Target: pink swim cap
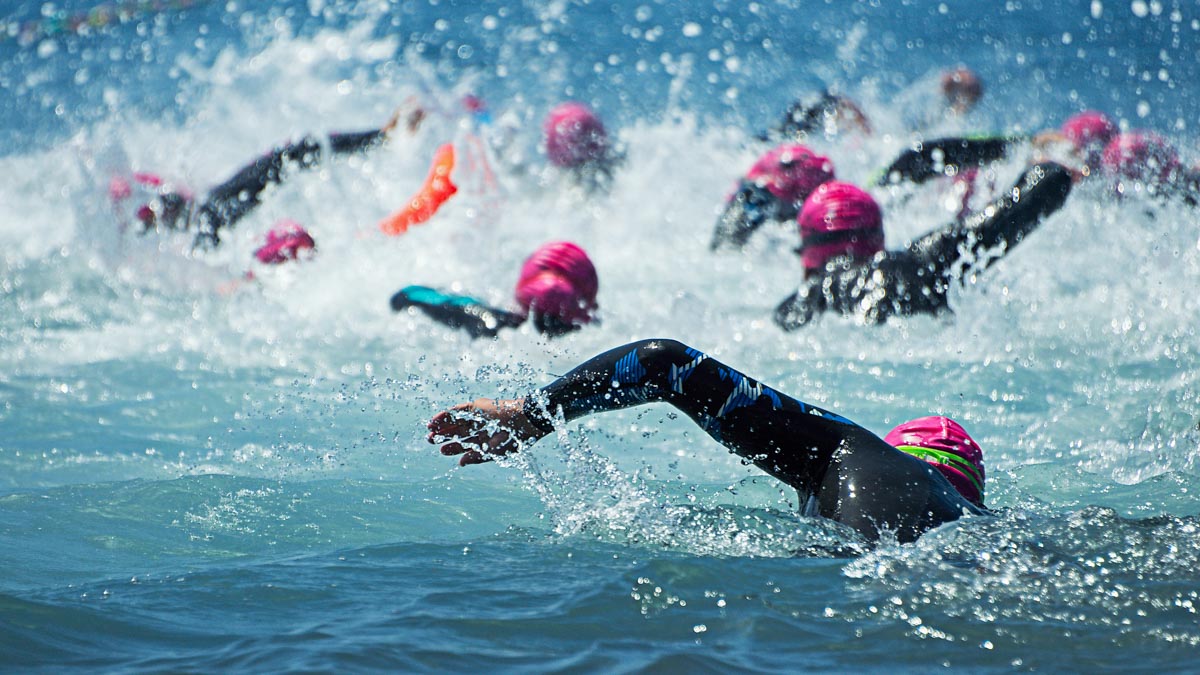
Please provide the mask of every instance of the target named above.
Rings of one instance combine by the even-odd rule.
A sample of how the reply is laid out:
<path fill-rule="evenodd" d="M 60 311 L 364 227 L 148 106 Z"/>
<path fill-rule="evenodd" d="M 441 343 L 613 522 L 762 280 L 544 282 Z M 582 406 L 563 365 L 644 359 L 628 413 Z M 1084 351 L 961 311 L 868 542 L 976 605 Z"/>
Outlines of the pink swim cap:
<path fill-rule="evenodd" d="M 827 261 L 838 256 L 851 255 L 857 258 L 867 258 L 883 250 L 884 242 L 881 212 L 877 203 L 868 193 L 849 183 L 831 181 L 819 185 L 805 201 L 798 219 L 802 244 L 800 248 L 804 267 L 808 271 L 815 271 L 824 267 Z"/>
<path fill-rule="evenodd" d="M 297 258 L 300 249 L 315 250 L 315 242 L 309 233 L 297 222 L 285 219 L 277 222 L 266 235 L 266 243 L 255 251 L 254 255 L 262 264 L 280 264 Z"/>
<path fill-rule="evenodd" d="M 1089 110 L 1071 116 L 1062 125 L 1061 132 L 1077 149 L 1083 150 L 1095 145 L 1102 148 L 1117 134 L 1118 128 L 1109 117 L 1100 111 Z"/>
<path fill-rule="evenodd" d="M 817 154 L 807 147 L 799 144 L 783 144 L 771 150 L 758 159 L 747 174 L 747 178 L 755 181 L 781 200 L 792 202 L 802 202 L 821 184 L 835 179 L 833 164 L 828 158 Z"/>
<path fill-rule="evenodd" d="M 591 162 L 601 161 L 605 159 L 608 153 L 608 141 L 605 128 L 594 112 L 586 104 L 575 102 L 568 102 L 559 105 L 552 110 L 547 117 L 544 126 L 547 155 L 551 163 L 561 168 L 575 168 Z"/>
<path fill-rule="evenodd" d="M 1102 160 L 1104 169 L 1119 179 L 1123 178 L 1154 182 L 1164 182 L 1170 180 L 1175 172 L 1181 168 L 1180 160 L 1174 148 L 1158 135 L 1147 132 L 1133 132 L 1116 135 L 1104 149 Z"/>
<path fill-rule="evenodd" d="M 582 325 L 592 321 L 592 312 L 597 308 L 598 278 L 595 268 L 583 249 L 571 242 L 555 242 L 544 245 L 538 249 L 524 262 L 515 290 L 515 300 L 525 313 L 531 312 L 556 318 L 569 325 Z"/>
<path fill-rule="evenodd" d="M 887 443 L 934 465 L 967 500 L 982 507 L 984 501 L 985 473 L 982 450 L 978 445 L 957 422 L 942 416 L 928 416 L 902 423 L 890 431 L 884 439 Z"/>

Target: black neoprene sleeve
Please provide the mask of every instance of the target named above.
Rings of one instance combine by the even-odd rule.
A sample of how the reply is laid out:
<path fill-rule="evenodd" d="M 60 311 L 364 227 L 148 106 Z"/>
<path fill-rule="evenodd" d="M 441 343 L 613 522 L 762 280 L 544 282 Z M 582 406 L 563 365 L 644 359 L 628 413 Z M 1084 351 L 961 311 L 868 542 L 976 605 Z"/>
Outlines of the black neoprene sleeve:
<path fill-rule="evenodd" d="M 545 434 L 552 428 L 552 418 L 560 414 L 568 421 L 590 414 L 655 402 L 666 402 L 684 413 L 715 440 L 778 479 L 809 494 L 814 491 L 835 452 L 860 434 L 870 434 L 850 420 L 773 390 L 697 350 L 673 340 L 657 339 L 635 342 L 604 352 L 580 365 L 526 400 L 525 414 Z"/>

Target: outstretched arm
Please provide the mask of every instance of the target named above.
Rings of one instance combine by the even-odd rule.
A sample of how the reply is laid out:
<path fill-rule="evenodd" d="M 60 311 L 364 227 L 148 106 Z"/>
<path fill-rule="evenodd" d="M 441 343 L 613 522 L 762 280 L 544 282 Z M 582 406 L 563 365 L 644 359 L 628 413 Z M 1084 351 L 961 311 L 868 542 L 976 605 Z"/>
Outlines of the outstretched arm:
<path fill-rule="evenodd" d="M 773 390 L 694 349 L 673 340 L 644 340 L 619 347 L 594 357 L 530 397 L 509 401 L 478 401 L 458 406 L 434 417 L 429 424 L 429 442 L 443 445 L 442 452 L 448 455 L 462 454 L 461 465 L 486 461 L 487 455 L 511 452 L 550 433 L 558 414 L 567 422 L 590 414 L 656 402 L 667 402 L 688 416 L 715 440 L 783 482 L 812 495 L 837 449 L 868 431 L 842 417 Z"/>
<path fill-rule="evenodd" d="M 758 185 L 753 181 L 744 179 L 739 183 L 737 192 L 729 199 L 714 229 L 710 250 L 717 250 L 723 248 L 742 248 L 756 231 L 769 220 L 786 220 L 797 217 L 795 209 L 791 204 L 785 203 L 764 187 Z"/>
<path fill-rule="evenodd" d="M 885 185 L 906 181 L 919 184 L 937 176 L 952 175 L 964 169 L 977 166 L 1003 158 L 1013 143 L 1023 140 L 1019 137 L 998 136 L 994 137 L 956 137 L 935 139 L 924 142 L 919 148 L 906 150 L 891 165 L 881 172 L 876 181 L 877 185 Z"/>
<path fill-rule="evenodd" d="M 1003 196 L 961 224 L 954 224 L 935 230 L 912 242 L 908 247 L 933 271 L 947 278 L 953 276 L 955 264 L 961 260 L 973 271 L 982 271 L 1022 241 L 1024 237 L 1037 228 L 1045 218 L 1062 207 L 1071 189 L 1073 177 L 1070 171 L 1052 161 L 1030 167 Z"/>
<path fill-rule="evenodd" d="M 278 147 L 243 167 L 223 183 L 213 188 L 197 210 L 197 228 L 196 247 L 214 247 L 219 243 L 218 232 L 221 228 L 232 226 L 260 204 L 261 195 L 269 186 L 282 183 L 287 168 L 308 169 L 319 165 L 322 153 L 322 143 L 314 136 L 307 136 L 298 141 Z M 389 126 L 382 129 L 347 133 L 332 133 L 329 137 L 329 150 L 334 154 L 350 154 L 364 151 L 382 143 L 387 137 Z"/>
<path fill-rule="evenodd" d="M 393 310 L 398 312 L 411 307 L 420 310 L 434 320 L 451 327 L 464 329 L 473 337 L 494 337 L 501 328 L 520 326 L 526 318 L 521 315 L 488 306 L 476 299 L 468 296 L 446 294 L 431 288 L 420 286 L 409 286 L 402 289 L 392 296 L 390 303 Z"/>

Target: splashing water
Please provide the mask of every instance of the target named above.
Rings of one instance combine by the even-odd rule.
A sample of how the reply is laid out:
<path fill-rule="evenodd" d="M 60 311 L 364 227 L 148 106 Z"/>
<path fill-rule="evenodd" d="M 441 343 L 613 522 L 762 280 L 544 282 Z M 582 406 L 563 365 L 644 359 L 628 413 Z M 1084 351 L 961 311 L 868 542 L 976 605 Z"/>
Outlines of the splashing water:
<path fill-rule="evenodd" d="M 764 147 L 753 138 L 795 97 L 826 85 L 859 100 L 875 130 L 809 139 L 844 179 L 862 184 L 922 133 L 1041 130 L 1088 106 L 1171 137 L 1189 165 L 1197 162 L 1193 92 L 1199 13 L 1186 2 L 1071 8 L 1033 1 L 996 8 L 920 2 L 884 9 L 864 3 L 428 2 L 199 3 L 93 27 L 0 41 L 5 181 L 0 184 L 0 523 L 5 662 L 19 666 L 165 670 L 292 669 L 632 669 L 925 668 L 934 662 L 977 669 L 1190 668 L 1197 642 L 1197 538 L 1200 231 L 1195 210 L 1181 202 L 1115 197 L 1101 180 L 1078 186 L 1065 207 L 996 266 L 953 295 L 954 316 L 906 318 L 875 327 L 832 316 L 794 335 L 775 329 L 769 313 L 799 282 L 793 229 L 769 230 L 743 254 L 711 254 L 706 247 L 720 204 Z M 941 412 L 959 419 L 986 450 L 993 519 L 961 520 L 908 545 L 869 546 L 835 524 L 797 515 L 796 495 L 730 455 L 672 410 L 655 406 L 584 419 L 519 456 L 459 471 L 424 441 L 424 421 L 446 406 L 479 396 L 519 396 L 591 355 L 623 342 L 653 336 L 676 337 L 800 399 L 835 410 L 880 433 L 908 417 Z M 189 235 L 124 233 L 106 190 L 113 171 L 149 170 L 202 193 L 284 138 L 376 127 L 410 99 L 428 111 L 421 128 L 363 156 L 333 159 L 274 188 L 216 252 L 192 255 Z M 387 297 L 406 284 L 434 285 L 506 305 L 521 262 L 539 244 L 561 238 L 581 243 L 599 269 L 602 325 L 550 343 L 527 327 L 482 342 L 387 308 Z M 589 195 L 546 167 L 537 138 L 543 113 L 563 98 L 593 103 L 626 156 L 609 192 Z M 428 223 L 387 241 L 374 227 L 420 186 L 435 148 L 446 141 L 471 150 L 457 195 Z M 891 247 L 953 218 L 939 186 L 877 190 Z M 317 257 L 237 285 L 261 236 L 281 217 L 301 221 L 317 240 Z M 965 117 L 930 121 L 930 89 L 939 69 L 967 59 L 987 85 L 982 106 Z M 981 185 L 1003 190 L 1031 158 L 1025 151 L 984 171 Z M 44 15 L 22 4 L 3 26 L 94 9 L 64 2 Z M 488 103 L 487 120 L 462 110 L 466 93 Z"/>

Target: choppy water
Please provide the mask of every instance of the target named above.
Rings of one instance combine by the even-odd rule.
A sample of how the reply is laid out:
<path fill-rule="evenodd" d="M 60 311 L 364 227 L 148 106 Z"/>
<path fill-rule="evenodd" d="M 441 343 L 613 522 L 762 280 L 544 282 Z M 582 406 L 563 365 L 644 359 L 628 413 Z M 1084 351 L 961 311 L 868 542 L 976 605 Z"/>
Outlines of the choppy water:
<path fill-rule="evenodd" d="M 0 135 L 6 146 L 0 165 L 0 661 L 10 669 L 205 670 L 249 669 L 776 670 L 787 669 L 1192 670 L 1200 639 L 1198 357 L 1200 218 L 1184 204 L 1112 199 L 1103 185 L 1085 185 L 1027 243 L 955 298 L 955 317 L 906 319 L 875 328 L 832 317 L 796 335 L 778 332 L 768 314 L 799 280 L 788 232 L 775 232 L 746 255 L 709 255 L 706 245 L 719 202 L 761 149 L 751 138 L 797 94 L 825 82 L 861 99 L 878 132 L 815 140 L 845 179 L 863 181 L 906 145 L 939 67 L 965 60 L 989 86 L 982 109 L 943 128 L 1033 131 L 1088 105 L 1171 137 L 1194 164 L 1200 8 L 1189 2 L 833 3 L 313 2 L 193 3 L 80 35 L 0 40 Z M 877 431 L 930 411 L 958 417 L 986 449 L 993 520 L 953 523 L 911 545 L 868 548 L 835 526 L 794 515 L 794 497 L 661 407 L 602 415 L 507 462 L 458 470 L 423 441 L 424 420 L 443 407 L 475 396 L 519 393 L 603 349 L 650 335 L 679 338 L 804 400 L 832 408 Z M 155 170 L 203 190 L 278 140 L 312 131 L 372 127 L 414 94 L 435 111 L 420 134 L 287 182 L 215 254 L 189 258 L 186 238 L 122 238 L 107 204 L 105 172 L 117 165 Z M 600 273 L 603 326 L 550 344 L 525 329 L 484 343 L 387 310 L 387 297 L 406 283 L 451 286 L 504 303 L 523 256 L 547 239 L 575 239 L 592 254 Z M 395 241 L 375 237 L 374 224 L 415 189 L 437 144 L 467 138 L 453 104 L 465 92 L 480 93 L 513 135 L 496 165 L 500 190 L 469 184 L 434 221 Z M 540 116 L 565 96 L 594 102 L 628 155 L 610 195 L 582 195 L 545 170 L 536 146 Z M 319 257 L 231 293 L 218 290 L 245 270 L 254 241 L 281 216 L 306 222 L 319 242 Z M 948 218 L 936 188 L 881 194 L 893 245 Z M 8 16 L 20 22 L 53 10 L 18 2 Z M 1013 179 L 1025 157 L 994 169 L 997 186 Z"/>

